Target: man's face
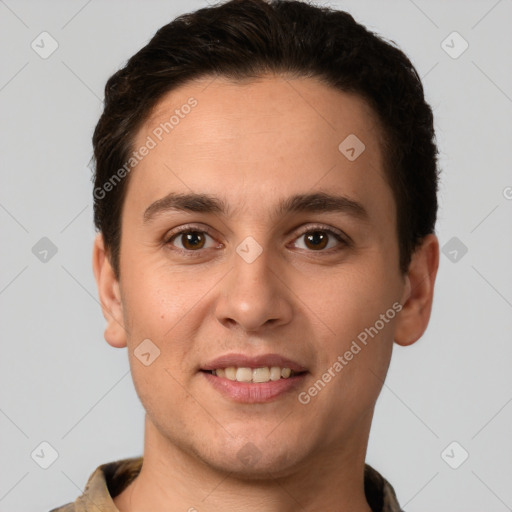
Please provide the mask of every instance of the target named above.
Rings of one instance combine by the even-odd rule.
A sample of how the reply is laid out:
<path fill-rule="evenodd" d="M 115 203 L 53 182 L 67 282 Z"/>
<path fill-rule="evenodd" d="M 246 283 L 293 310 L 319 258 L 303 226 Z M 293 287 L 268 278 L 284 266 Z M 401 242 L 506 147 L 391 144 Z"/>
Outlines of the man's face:
<path fill-rule="evenodd" d="M 390 361 L 396 317 L 388 311 L 403 299 L 405 284 L 400 273 L 395 204 L 384 174 L 379 128 L 370 107 L 357 96 L 341 93 L 312 79 L 288 80 L 268 76 L 250 84 L 234 84 L 222 79 L 189 83 L 164 97 L 137 136 L 134 149 L 149 143 L 148 135 L 156 144 L 131 173 L 123 211 L 119 285 L 131 368 L 136 389 L 146 411 L 153 438 L 163 451 L 169 445 L 201 459 L 211 467 L 249 474 L 285 474 L 295 467 L 342 452 L 358 454 L 365 451 L 373 409 Z M 154 204 L 172 193 L 176 196 L 201 194 L 217 201 L 225 210 L 205 201 Z M 146 353 L 154 344 L 161 353 L 148 367 L 135 355 L 144 339 Z M 225 377 L 233 373 L 225 367 L 270 368 L 256 371 L 240 370 L 236 377 L 270 382 L 237 382 Z M 295 366 L 295 375 L 279 378 L 280 368 Z M 160 126 L 177 114 L 168 133 Z M 364 152 L 354 142 L 353 134 L 364 144 Z M 183 108 L 192 96 L 198 104 Z M 326 202 L 326 194 L 339 200 Z"/>

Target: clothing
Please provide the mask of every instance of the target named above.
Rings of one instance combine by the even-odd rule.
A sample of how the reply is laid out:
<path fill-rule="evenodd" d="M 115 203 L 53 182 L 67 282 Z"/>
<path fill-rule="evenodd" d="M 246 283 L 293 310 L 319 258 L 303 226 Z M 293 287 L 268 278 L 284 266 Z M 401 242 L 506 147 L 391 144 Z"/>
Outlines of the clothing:
<path fill-rule="evenodd" d="M 119 460 L 101 465 L 90 476 L 83 494 L 73 503 L 69 503 L 61 507 L 53 509 L 49 512 L 98 512 L 119 512 L 112 499 L 123 491 L 138 475 L 142 466 L 143 457 Z M 366 463 L 364 475 L 364 487 L 366 498 L 373 512 L 403 512 L 398 503 L 393 487 L 374 469 Z"/>

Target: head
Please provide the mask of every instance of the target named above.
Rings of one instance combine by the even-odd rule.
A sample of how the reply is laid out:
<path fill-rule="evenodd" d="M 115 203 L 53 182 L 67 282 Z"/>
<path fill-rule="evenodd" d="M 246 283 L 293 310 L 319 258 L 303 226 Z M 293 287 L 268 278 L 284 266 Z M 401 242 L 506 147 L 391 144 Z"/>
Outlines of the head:
<path fill-rule="evenodd" d="M 285 473 L 315 458 L 337 450 L 364 450 L 374 407 L 389 365 L 393 342 L 408 346 L 422 335 L 429 321 L 439 251 L 434 231 L 437 208 L 437 167 L 433 117 L 416 70 L 400 49 L 359 25 L 349 14 L 294 1 L 235 0 L 184 15 L 165 26 L 106 83 L 104 111 L 94 132 L 96 241 L 93 262 L 107 327 L 105 337 L 112 346 L 128 347 L 133 379 L 154 435 L 211 466 L 253 474 L 270 470 Z M 294 361 L 302 373 L 278 397 L 249 403 L 226 397 L 210 373 L 212 364 L 231 366 L 221 358 L 235 354 L 256 358 L 270 354 Z M 257 449 L 258 463 L 247 465 L 240 452 Z M 141 350 L 149 354 L 145 365 L 139 357 Z"/>

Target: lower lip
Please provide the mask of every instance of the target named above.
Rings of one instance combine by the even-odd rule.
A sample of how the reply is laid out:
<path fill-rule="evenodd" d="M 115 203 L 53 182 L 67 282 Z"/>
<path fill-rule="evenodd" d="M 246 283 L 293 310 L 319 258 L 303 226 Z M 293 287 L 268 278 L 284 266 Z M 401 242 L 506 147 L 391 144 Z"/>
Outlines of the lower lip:
<path fill-rule="evenodd" d="M 293 390 L 303 384 L 306 373 L 275 381 L 271 381 L 263 383 L 252 383 L 233 381 L 223 377 L 219 377 L 207 372 L 201 372 L 210 384 L 223 395 L 236 402 L 243 403 L 263 403 L 268 402 Z"/>

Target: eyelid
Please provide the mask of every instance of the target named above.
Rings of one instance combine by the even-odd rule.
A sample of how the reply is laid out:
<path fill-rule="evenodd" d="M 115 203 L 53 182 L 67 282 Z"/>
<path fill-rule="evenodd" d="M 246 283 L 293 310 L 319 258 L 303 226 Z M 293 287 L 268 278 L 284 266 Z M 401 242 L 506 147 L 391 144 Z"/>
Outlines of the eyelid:
<path fill-rule="evenodd" d="M 205 233 L 213 239 L 215 239 L 212 228 L 205 225 L 187 224 L 178 227 L 165 234 L 163 241 L 164 246 L 171 245 L 171 241 L 176 237 L 184 233 L 195 231 Z M 178 247 L 173 246 L 173 250 L 188 254 L 189 255 L 193 255 L 193 253 L 199 253 L 205 249 L 195 251 L 182 249 Z"/>
<path fill-rule="evenodd" d="M 209 227 L 205 225 L 189 224 L 185 224 L 173 229 L 165 234 L 164 238 L 167 242 L 175 236 L 185 232 L 193 231 L 204 232 L 212 236 L 212 232 L 213 230 Z"/>
<path fill-rule="evenodd" d="M 295 236 L 296 238 L 310 232 L 318 231 L 322 231 L 326 232 L 331 233 L 336 236 L 342 241 L 348 244 L 352 243 L 352 239 L 343 231 L 328 225 L 321 224 L 315 223 L 311 223 L 306 226 L 302 229 L 297 230 Z"/>
<path fill-rule="evenodd" d="M 331 226 L 317 223 L 311 223 L 295 231 L 293 242 L 295 242 L 299 237 L 311 232 L 318 231 L 322 231 L 333 235 L 340 242 L 348 246 L 353 243 L 351 238 L 346 233 Z M 206 225 L 186 224 L 167 232 L 164 238 L 164 245 L 169 245 L 173 239 L 183 233 L 194 231 L 203 232 L 214 239 L 213 229 Z M 200 249 L 196 251 L 182 249 L 178 247 L 173 247 L 174 250 L 189 254 L 198 253 L 198 254 L 204 251 L 206 249 Z M 309 251 L 321 253 L 324 252 L 329 252 L 337 248 L 332 248 L 325 251 Z M 223 245 L 221 242 L 219 245 Z"/>

